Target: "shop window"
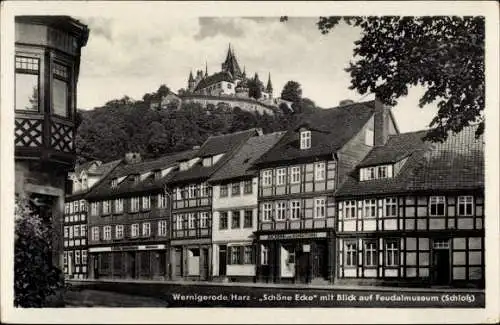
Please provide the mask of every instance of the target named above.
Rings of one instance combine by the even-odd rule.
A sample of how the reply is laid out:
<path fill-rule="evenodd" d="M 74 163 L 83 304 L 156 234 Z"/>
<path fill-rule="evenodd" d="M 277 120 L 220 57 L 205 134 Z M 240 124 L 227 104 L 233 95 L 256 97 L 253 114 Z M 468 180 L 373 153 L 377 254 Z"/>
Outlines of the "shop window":
<path fill-rule="evenodd" d="M 68 117 L 70 114 L 70 109 L 69 105 L 70 101 L 69 92 L 69 82 L 70 84 L 69 68 L 68 67 L 58 63 L 53 63 L 53 86 L 52 103 L 53 113 L 60 116 Z"/>
<path fill-rule="evenodd" d="M 253 264 L 253 257 L 252 259 L 253 251 L 253 247 L 251 246 L 245 246 L 244 249 L 243 264 Z"/>
<path fill-rule="evenodd" d="M 39 70 L 40 60 L 37 58 L 33 58 L 18 56 L 15 57 L 15 109 L 21 111 L 39 112 L 39 106 L 40 96 L 39 89 Z"/>
<path fill-rule="evenodd" d="M 241 250 L 240 246 L 231 246 L 233 247 L 228 247 L 228 248 L 230 252 L 230 260 L 231 264 L 241 264 L 241 258 L 242 258 L 241 254 Z"/>

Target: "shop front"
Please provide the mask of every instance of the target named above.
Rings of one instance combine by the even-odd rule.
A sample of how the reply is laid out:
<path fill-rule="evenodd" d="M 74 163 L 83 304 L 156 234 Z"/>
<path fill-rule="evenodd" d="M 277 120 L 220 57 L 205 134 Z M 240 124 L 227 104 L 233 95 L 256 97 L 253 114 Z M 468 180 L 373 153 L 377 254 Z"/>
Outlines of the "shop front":
<path fill-rule="evenodd" d="M 209 239 L 197 239 L 195 240 L 172 240 L 171 245 L 170 260 L 171 268 L 171 280 L 185 280 L 206 281 L 210 279 L 210 264 L 212 251 Z"/>
<path fill-rule="evenodd" d="M 162 244 L 154 245 L 135 245 L 104 247 L 93 247 L 89 248 L 90 260 L 90 278 L 97 279 L 109 278 L 116 279 L 149 279 L 160 280 L 167 279 L 167 254 L 166 245 Z"/>
<path fill-rule="evenodd" d="M 263 282 L 286 283 L 303 283 L 326 284 L 334 280 L 334 239 L 332 231 L 328 230 L 304 232 L 270 233 L 259 232 L 257 235 L 257 254 L 260 258 L 257 259 L 257 282 Z"/>

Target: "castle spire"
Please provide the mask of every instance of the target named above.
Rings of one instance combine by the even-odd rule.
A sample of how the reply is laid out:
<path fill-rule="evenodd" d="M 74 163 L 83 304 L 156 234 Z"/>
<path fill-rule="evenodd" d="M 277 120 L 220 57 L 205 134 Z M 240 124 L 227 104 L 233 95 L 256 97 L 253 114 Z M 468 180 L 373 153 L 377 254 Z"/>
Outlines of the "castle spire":
<path fill-rule="evenodd" d="M 188 81 L 190 82 L 194 81 L 193 75 L 191 70 L 190 72 Z"/>
<path fill-rule="evenodd" d="M 273 88 L 271 80 L 270 72 L 269 72 L 267 85 L 266 88 L 266 89 L 268 93 L 272 93 L 273 92 Z"/>
<path fill-rule="evenodd" d="M 246 66 L 244 66 L 243 73 L 242 74 L 242 78 L 246 78 Z"/>
<path fill-rule="evenodd" d="M 241 78 L 242 73 L 241 72 L 240 68 L 233 51 L 231 47 L 231 44 L 229 43 L 227 55 L 225 60 L 222 64 L 222 71 L 225 72 L 229 73 L 235 78 Z"/>
<path fill-rule="evenodd" d="M 205 73 L 205 77 L 209 76 L 208 75 L 208 69 L 207 62 L 206 60 Z"/>

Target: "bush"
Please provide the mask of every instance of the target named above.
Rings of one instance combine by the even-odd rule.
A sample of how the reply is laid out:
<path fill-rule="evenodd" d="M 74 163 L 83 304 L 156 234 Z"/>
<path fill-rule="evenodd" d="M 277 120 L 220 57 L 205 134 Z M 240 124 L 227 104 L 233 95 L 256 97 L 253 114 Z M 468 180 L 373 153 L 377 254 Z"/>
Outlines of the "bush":
<path fill-rule="evenodd" d="M 55 294 L 58 290 L 63 288 L 64 284 L 63 274 L 58 268 L 53 265 L 52 258 L 52 240 L 54 232 L 49 222 L 43 220 L 36 208 L 27 199 L 16 199 L 15 218 L 15 233 L 14 292 L 15 296 L 14 305 L 17 307 L 42 307 L 47 306 L 49 297 Z"/>

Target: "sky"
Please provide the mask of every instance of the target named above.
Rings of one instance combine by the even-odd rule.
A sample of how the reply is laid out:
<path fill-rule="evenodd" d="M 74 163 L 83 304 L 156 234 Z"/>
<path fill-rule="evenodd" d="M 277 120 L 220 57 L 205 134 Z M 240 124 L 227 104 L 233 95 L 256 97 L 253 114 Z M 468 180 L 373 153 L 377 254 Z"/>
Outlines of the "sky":
<path fill-rule="evenodd" d="M 155 91 L 161 84 L 166 84 L 173 92 L 186 87 L 189 72 L 204 69 L 207 64 L 209 74 L 219 71 L 230 43 L 241 67 L 245 67 L 248 76 L 258 73 L 260 79 L 266 81 L 270 72 L 275 96 L 279 95 L 285 83 L 290 80 L 298 81 L 302 85 L 303 96 L 311 99 L 319 106 L 325 108 L 335 107 L 342 99 L 361 101 L 374 99 L 372 93 L 363 96 L 349 89 L 350 77 L 344 70 L 351 60 L 355 41 L 362 36 L 359 29 L 343 24 L 339 25 L 327 35 L 322 35 L 317 28 L 315 17 L 294 17 L 282 24 L 277 17 L 215 17 L 175 16 L 151 12 L 146 15 L 127 12 L 105 13 L 107 15 L 75 16 L 90 27 L 90 36 L 87 45 L 82 49 L 81 66 L 78 87 L 78 108 L 91 109 L 113 99 L 117 99 L 126 95 L 138 100 L 146 93 Z M 406 98 L 401 98 L 393 112 L 401 132 L 426 129 L 436 111 L 435 107 L 427 106 L 422 109 L 418 107 L 418 98 L 424 93 L 422 88 L 414 88 Z"/>

